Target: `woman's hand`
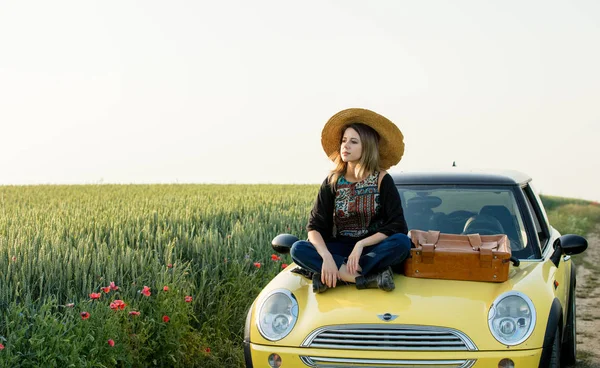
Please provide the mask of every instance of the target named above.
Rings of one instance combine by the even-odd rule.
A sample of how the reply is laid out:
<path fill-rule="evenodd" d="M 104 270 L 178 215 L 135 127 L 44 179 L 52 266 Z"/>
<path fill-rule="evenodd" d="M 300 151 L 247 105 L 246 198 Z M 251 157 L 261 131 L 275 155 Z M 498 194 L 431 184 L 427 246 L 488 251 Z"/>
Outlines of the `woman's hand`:
<path fill-rule="evenodd" d="M 352 252 L 348 258 L 347 265 L 346 263 L 347 271 L 352 275 L 358 273 L 359 264 L 359 260 L 362 254 L 364 248 L 360 241 L 355 244 L 355 245 Z"/>
<path fill-rule="evenodd" d="M 328 256 L 323 256 L 323 261 L 321 273 L 321 281 L 329 287 L 332 288 L 336 287 L 337 281 L 339 277 L 339 271 L 333 258 L 330 253 Z"/>

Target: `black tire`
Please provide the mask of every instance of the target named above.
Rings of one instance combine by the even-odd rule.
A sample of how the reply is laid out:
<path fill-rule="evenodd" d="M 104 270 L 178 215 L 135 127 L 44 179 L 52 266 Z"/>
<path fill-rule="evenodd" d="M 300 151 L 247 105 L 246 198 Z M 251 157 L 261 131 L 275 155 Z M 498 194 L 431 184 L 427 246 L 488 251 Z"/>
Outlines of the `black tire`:
<path fill-rule="evenodd" d="M 551 355 L 550 361 L 549 368 L 560 368 L 561 366 L 561 341 L 560 326 L 557 326 L 555 332 Z"/>
<path fill-rule="evenodd" d="M 564 340 L 561 353 L 563 365 L 568 366 L 576 364 L 576 304 L 575 287 L 572 287 L 570 291 L 567 319 L 567 321 L 563 335 L 564 335 Z"/>

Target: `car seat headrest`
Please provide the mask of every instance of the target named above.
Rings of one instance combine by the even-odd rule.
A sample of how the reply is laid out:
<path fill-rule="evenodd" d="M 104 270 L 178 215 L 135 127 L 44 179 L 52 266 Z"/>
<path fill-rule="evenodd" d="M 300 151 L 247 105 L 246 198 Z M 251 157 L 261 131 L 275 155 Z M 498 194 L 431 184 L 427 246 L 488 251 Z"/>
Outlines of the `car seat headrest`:
<path fill-rule="evenodd" d="M 422 196 L 412 198 L 407 201 L 407 206 L 410 207 L 424 209 L 431 209 L 439 206 L 442 202 L 441 198 L 434 196 Z"/>

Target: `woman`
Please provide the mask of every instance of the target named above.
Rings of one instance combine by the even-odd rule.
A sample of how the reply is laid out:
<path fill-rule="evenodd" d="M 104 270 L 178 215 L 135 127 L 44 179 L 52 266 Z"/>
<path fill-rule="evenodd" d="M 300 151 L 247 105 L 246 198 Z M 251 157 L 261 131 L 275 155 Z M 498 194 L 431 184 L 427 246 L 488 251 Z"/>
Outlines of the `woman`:
<path fill-rule="evenodd" d="M 339 112 L 328 121 L 322 132 L 322 147 L 336 166 L 322 184 L 307 225 L 308 241 L 298 241 L 292 246 L 291 253 L 293 260 L 299 265 L 313 272 L 313 291 L 318 293 L 337 286 L 337 280 L 353 283 L 360 289 L 375 287 L 389 292 L 395 288 L 391 266 L 399 265 L 409 255 L 411 245 L 399 195 L 392 178 L 385 170 L 399 162 L 404 152 L 403 136 L 399 129 L 388 119 L 370 110 L 353 108 Z"/>

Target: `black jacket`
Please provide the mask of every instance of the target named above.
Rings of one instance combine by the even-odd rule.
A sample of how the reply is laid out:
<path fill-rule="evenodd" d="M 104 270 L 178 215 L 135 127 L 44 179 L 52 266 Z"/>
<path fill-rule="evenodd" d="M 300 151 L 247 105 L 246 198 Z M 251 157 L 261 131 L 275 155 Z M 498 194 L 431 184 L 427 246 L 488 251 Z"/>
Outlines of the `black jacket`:
<path fill-rule="evenodd" d="M 408 234 L 408 228 L 404 216 L 399 193 L 391 176 L 387 173 L 382 179 L 379 190 L 381 208 L 378 215 L 372 219 L 372 223 L 379 223 L 378 227 L 368 233 L 365 238 L 375 233 L 380 232 L 388 236 L 398 233 Z M 334 232 L 334 217 L 335 195 L 331 188 L 327 177 L 323 182 L 321 186 L 316 200 L 311 211 L 308 223 L 306 227 L 307 231 L 315 230 L 319 232 L 325 241 L 330 241 L 339 237 Z"/>

